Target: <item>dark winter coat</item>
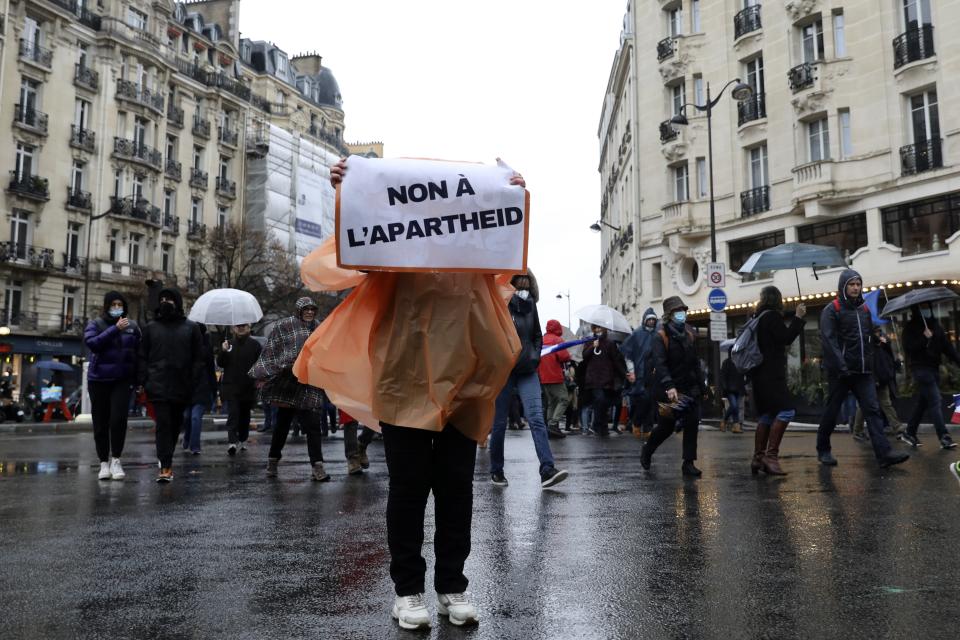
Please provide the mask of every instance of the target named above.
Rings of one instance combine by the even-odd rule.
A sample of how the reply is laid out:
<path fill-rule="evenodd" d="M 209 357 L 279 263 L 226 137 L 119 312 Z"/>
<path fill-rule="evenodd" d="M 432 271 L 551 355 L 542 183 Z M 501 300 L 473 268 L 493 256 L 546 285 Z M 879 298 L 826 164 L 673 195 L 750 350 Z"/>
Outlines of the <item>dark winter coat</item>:
<path fill-rule="evenodd" d="M 640 394 L 644 392 L 646 388 L 652 385 L 653 361 L 652 352 L 654 339 L 660 339 L 656 332 L 660 328 L 659 324 L 652 330 L 645 329 L 644 324 L 650 316 L 656 318 L 655 310 L 651 307 L 644 312 L 640 326 L 630 335 L 620 348 L 625 358 L 632 361 L 636 378 L 631 393 Z"/>
<path fill-rule="evenodd" d="M 943 355 L 960 366 L 960 357 L 941 326 L 934 317 L 925 320 L 915 312 L 905 326 L 902 336 L 904 352 L 912 368 L 926 368 L 939 370 Z M 933 335 L 928 339 L 923 335 L 925 327 L 929 327 Z"/>
<path fill-rule="evenodd" d="M 194 391 L 193 396 L 192 403 L 204 405 L 208 407 L 213 399 L 217 386 L 215 359 L 212 346 L 210 343 L 209 337 L 203 325 L 197 325 L 201 332 L 202 358 L 202 369 L 199 381 Z"/>
<path fill-rule="evenodd" d="M 820 315 L 820 329 L 822 348 L 823 365 L 829 376 L 842 376 L 859 373 L 871 373 L 873 368 L 872 318 L 870 312 L 866 307 L 862 296 L 853 301 L 845 296 L 845 285 L 852 279 L 861 278 L 859 273 L 851 269 L 845 269 L 840 276 L 838 286 L 838 298 L 824 308 Z"/>
<path fill-rule="evenodd" d="M 582 350 L 582 361 L 577 370 L 578 384 L 582 389 L 603 390 L 621 390 L 625 382 L 627 370 L 625 360 L 616 344 L 604 336 L 599 341 L 599 346 L 595 347 L 593 342 L 583 344 Z"/>
<path fill-rule="evenodd" d="M 168 402 L 186 405 L 192 404 L 195 389 L 203 383 L 203 351 L 202 338 L 199 326 L 184 316 L 182 298 L 177 290 L 164 288 L 159 294 L 174 297 L 176 311 L 170 318 L 160 318 L 158 314 L 144 329 L 138 353 L 137 377 L 139 385 L 144 387 L 148 398 L 153 402 Z"/>
<path fill-rule="evenodd" d="M 891 390 L 895 392 L 896 382 L 896 374 L 900 367 L 893 353 L 892 347 L 889 341 L 884 343 L 877 341 L 874 348 L 874 376 L 878 386 L 890 386 Z"/>
<path fill-rule="evenodd" d="M 256 394 L 256 387 L 255 380 L 248 375 L 248 371 L 255 364 L 261 353 L 262 348 L 259 342 L 251 336 L 237 337 L 230 341 L 231 350 L 221 352 L 216 360 L 223 371 L 221 382 L 221 395 L 223 399 L 238 398 L 246 398 L 252 400 Z"/>
<path fill-rule="evenodd" d="M 795 403 L 789 391 L 787 381 L 787 348 L 793 343 L 803 330 L 805 320 L 794 316 L 786 324 L 780 310 L 767 307 L 759 307 L 754 315 L 760 315 L 757 330 L 757 343 L 762 355 L 762 363 L 750 372 L 754 402 L 758 415 L 775 414 L 781 411 L 794 408 Z"/>
<path fill-rule="evenodd" d="M 665 398 L 667 390 L 673 388 L 680 393 L 699 399 L 705 391 L 704 378 L 696 348 L 696 338 L 688 328 L 678 329 L 673 322 L 666 322 L 656 334 L 656 338 L 653 342 L 653 354 L 655 395 L 661 400 Z M 664 345 L 664 334 L 668 338 Z"/>
<path fill-rule="evenodd" d="M 117 319 L 106 313 L 112 301 L 118 299 L 123 302 L 125 315 L 127 311 L 127 303 L 125 298 L 117 292 L 110 292 L 105 296 L 104 315 L 88 322 L 84 332 L 84 342 L 90 352 L 88 372 L 88 380 L 102 382 L 128 381 L 132 384 L 136 379 L 137 353 L 141 339 L 141 330 L 132 319 L 128 327 L 121 331 L 116 326 Z"/>
<path fill-rule="evenodd" d="M 743 395 L 745 388 L 744 376 L 733 363 L 732 358 L 727 357 L 721 367 L 720 374 L 721 390 L 724 395 L 733 394 Z"/>
<path fill-rule="evenodd" d="M 521 374 L 528 374 L 536 372 L 540 362 L 540 355 L 543 343 L 543 338 L 535 301 L 531 297 L 525 300 L 514 294 L 508 305 L 517 333 L 521 341 L 521 350 L 512 373 Z"/>

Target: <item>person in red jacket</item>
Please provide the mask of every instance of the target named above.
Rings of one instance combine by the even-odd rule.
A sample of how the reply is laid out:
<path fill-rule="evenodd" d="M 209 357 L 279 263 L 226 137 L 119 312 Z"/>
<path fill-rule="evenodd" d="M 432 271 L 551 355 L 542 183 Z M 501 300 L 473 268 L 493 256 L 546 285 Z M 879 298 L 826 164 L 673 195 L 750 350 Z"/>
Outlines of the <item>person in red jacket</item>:
<path fill-rule="evenodd" d="M 538 372 L 544 396 L 546 400 L 545 413 L 549 438 L 564 438 L 565 434 L 559 429 L 559 422 L 565 415 L 569 399 L 564 377 L 564 363 L 571 359 L 567 350 L 559 350 L 541 357 Z M 562 343 L 562 327 L 558 320 L 552 319 L 547 322 L 546 331 L 543 337 L 543 349 Z"/>

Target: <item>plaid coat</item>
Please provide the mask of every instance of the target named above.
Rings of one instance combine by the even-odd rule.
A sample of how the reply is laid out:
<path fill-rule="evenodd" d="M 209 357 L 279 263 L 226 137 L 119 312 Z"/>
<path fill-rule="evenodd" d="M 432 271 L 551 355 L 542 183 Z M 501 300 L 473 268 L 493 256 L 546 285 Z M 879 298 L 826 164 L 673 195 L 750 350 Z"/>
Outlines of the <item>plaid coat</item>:
<path fill-rule="evenodd" d="M 300 383 L 292 372 L 292 367 L 304 344 L 319 323 L 305 324 L 296 315 L 277 321 L 257 361 L 247 374 L 260 382 L 261 395 L 264 402 L 308 410 L 319 410 L 323 404 L 323 392 L 320 388 Z"/>

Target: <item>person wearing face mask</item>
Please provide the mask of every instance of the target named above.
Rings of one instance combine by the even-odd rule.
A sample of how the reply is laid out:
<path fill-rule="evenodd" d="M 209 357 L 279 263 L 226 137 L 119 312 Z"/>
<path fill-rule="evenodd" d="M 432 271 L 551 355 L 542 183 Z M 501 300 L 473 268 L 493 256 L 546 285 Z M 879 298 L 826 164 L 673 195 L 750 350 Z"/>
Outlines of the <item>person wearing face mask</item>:
<path fill-rule="evenodd" d="M 909 460 L 909 454 L 893 452 L 890 444 L 883 432 L 883 423 L 873 373 L 872 315 L 862 296 L 862 276 L 854 269 L 845 269 L 840 275 L 838 286 L 838 297 L 825 307 L 819 317 L 823 364 L 828 380 L 828 392 L 817 435 L 817 447 L 818 461 L 825 466 L 834 466 L 838 463 L 831 451 L 830 438 L 836 426 L 837 417 L 848 394 L 853 393 L 863 411 L 877 463 L 884 468 Z"/>
<path fill-rule="evenodd" d="M 204 359 L 203 340 L 199 326 L 185 317 L 180 292 L 173 288 L 163 288 L 159 292 L 155 319 L 146 325 L 139 348 L 137 369 L 138 391 L 144 391 L 153 406 L 156 417 L 156 452 L 161 467 L 156 482 L 167 483 L 173 480 L 172 459 L 186 408 L 191 404 L 195 390 L 204 384 Z"/>
<path fill-rule="evenodd" d="M 608 338 L 607 328 L 592 324 L 591 329 L 595 341 L 583 345 L 581 365 L 578 370 L 579 388 L 589 399 L 585 397 L 584 401 L 592 405 L 592 432 L 600 437 L 608 437 L 612 406 L 619 406 L 621 391 L 627 379 L 627 369 L 624 357 L 615 343 Z"/>
<path fill-rule="evenodd" d="M 248 372 L 258 359 L 262 350 L 260 343 L 251 336 L 251 328 L 249 324 L 242 324 L 234 327 L 234 338 L 223 342 L 217 360 L 218 365 L 223 369 L 221 384 L 221 395 L 228 408 L 227 428 L 229 445 L 227 450 L 228 456 L 236 456 L 238 445 L 241 451 L 246 450 L 246 443 L 249 433 L 252 409 L 257 399 L 256 385 L 254 379 L 249 376 Z"/>
<path fill-rule="evenodd" d="M 137 352 L 142 334 L 136 323 L 127 317 L 127 301 L 123 295 L 115 291 L 110 291 L 105 295 L 102 315 L 89 321 L 84 332 L 84 342 L 90 352 L 89 364 L 87 374 L 96 449 L 100 463 L 99 480 L 123 480 L 125 476 L 120 460 L 125 441 L 131 390 L 136 378 Z"/>
<path fill-rule="evenodd" d="M 621 351 L 627 362 L 629 372 L 632 364 L 632 373 L 627 374 L 627 382 L 632 385 L 629 392 L 630 404 L 630 418 L 633 434 L 644 441 L 648 439 L 653 426 L 653 398 L 651 390 L 653 381 L 653 359 L 652 355 L 653 343 L 660 320 L 651 306 L 643 314 L 642 323 L 621 346 Z"/>
<path fill-rule="evenodd" d="M 907 425 L 906 432 L 899 437 L 914 448 L 921 444 L 917 436 L 919 422 L 928 410 L 942 449 L 951 449 L 956 447 L 945 426 L 941 405 L 941 400 L 939 367 L 944 356 L 960 366 L 960 357 L 942 327 L 934 316 L 932 306 L 928 304 L 922 307 L 915 305 L 911 307 L 912 315 L 902 331 L 904 351 L 909 363 L 916 388 L 917 403 Z"/>
<path fill-rule="evenodd" d="M 508 380 L 496 399 L 494 420 L 489 445 L 491 482 L 497 486 L 507 486 L 508 482 L 504 474 L 504 445 L 510 401 L 515 390 L 518 394 L 528 421 L 539 463 L 541 487 L 546 488 L 562 482 L 568 475 L 567 471 L 556 469 L 544 420 L 538 367 L 540 363 L 543 342 L 537 310 L 538 290 L 532 272 L 526 274 L 514 276 L 510 284 L 517 290 L 508 305 L 513 322 L 521 342 L 521 351 Z"/>
<path fill-rule="evenodd" d="M 693 464 L 697 457 L 697 443 L 700 415 L 700 399 L 705 393 L 704 378 L 697 353 L 694 332 L 685 324 L 688 308 L 678 296 L 671 296 L 664 301 L 662 327 L 657 333 L 652 348 L 656 399 L 661 402 L 666 401 L 680 405 L 668 415 L 659 412 L 656 426 L 641 453 L 641 465 L 646 471 L 650 468 L 654 451 L 679 427 L 683 432 L 682 453 L 683 461 L 681 470 L 684 476 L 699 477 L 702 472 Z"/>

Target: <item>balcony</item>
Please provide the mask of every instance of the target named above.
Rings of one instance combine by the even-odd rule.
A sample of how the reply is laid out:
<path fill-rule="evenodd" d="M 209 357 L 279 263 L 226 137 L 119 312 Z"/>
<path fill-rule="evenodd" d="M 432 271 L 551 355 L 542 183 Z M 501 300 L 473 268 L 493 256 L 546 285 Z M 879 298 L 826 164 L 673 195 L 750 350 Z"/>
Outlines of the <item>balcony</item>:
<path fill-rule="evenodd" d="M 206 235 L 206 225 L 196 221 L 188 220 L 187 237 L 190 240 L 197 240 L 201 241 L 205 239 Z"/>
<path fill-rule="evenodd" d="M 211 129 L 210 122 L 199 117 L 195 116 L 193 120 L 192 131 L 194 136 L 206 139 L 210 139 Z"/>
<path fill-rule="evenodd" d="M 765 106 L 765 93 L 755 93 L 748 100 L 738 103 L 737 107 L 738 111 L 738 127 L 747 123 L 767 117 Z"/>
<path fill-rule="evenodd" d="M 678 139 L 679 134 L 679 130 L 675 127 L 673 125 L 669 119 L 664 121 L 659 124 L 660 140 L 662 144 Z"/>
<path fill-rule="evenodd" d="M 118 79 L 117 84 L 116 97 L 121 100 L 145 107 L 160 115 L 164 114 L 164 95 L 156 93 L 145 87 L 139 86 L 135 83 L 127 80 Z"/>
<path fill-rule="evenodd" d="M 64 274 L 77 277 L 83 277 L 86 272 L 87 263 L 86 259 L 65 252 L 61 254 L 62 256 L 62 265 L 61 270 Z"/>
<path fill-rule="evenodd" d="M 18 176 L 17 171 L 11 171 L 11 180 L 8 186 L 8 192 L 33 200 L 40 202 L 45 202 L 49 200 L 49 184 L 47 179 L 34 175 L 24 174 Z"/>
<path fill-rule="evenodd" d="M 98 72 L 81 64 L 75 64 L 74 83 L 76 86 L 87 89 L 97 93 L 99 86 L 99 76 Z"/>
<path fill-rule="evenodd" d="M 900 148 L 902 175 L 911 175 L 943 167 L 942 141 L 939 137 L 909 145 Z"/>
<path fill-rule="evenodd" d="M 0 263 L 35 271 L 51 271 L 55 269 L 54 260 L 54 250 L 47 248 L 37 247 L 18 242 L 0 242 Z"/>
<path fill-rule="evenodd" d="M 735 40 L 749 33 L 762 29 L 761 14 L 761 5 L 754 5 L 746 8 L 735 14 L 734 19 Z"/>
<path fill-rule="evenodd" d="M 67 198 L 66 205 L 67 207 L 83 211 L 92 211 L 92 196 L 90 192 L 87 192 L 67 186 Z"/>
<path fill-rule="evenodd" d="M 238 146 L 238 141 L 239 137 L 238 132 L 221 127 L 218 130 L 218 140 L 223 144 L 235 148 Z"/>
<path fill-rule="evenodd" d="M 662 233 L 666 235 L 684 230 L 688 230 L 692 228 L 694 223 L 693 216 L 693 208 L 690 202 L 676 202 L 666 205 L 662 208 L 663 216 L 661 227 Z"/>
<path fill-rule="evenodd" d="M 0 309 L 0 325 L 23 330 L 36 330 L 38 327 L 38 314 L 35 312 L 27 312 L 16 309 L 12 310 L 8 309 Z"/>
<path fill-rule="evenodd" d="M 742 217 L 748 217 L 770 210 L 769 186 L 762 186 L 740 193 L 741 211 Z"/>
<path fill-rule="evenodd" d="M 138 142 L 138 141 L 115 137 L 113 155 L 118 158 L 139 163 L 158 171 L 162 169 L 162 154 L 157 150 Z"/>
<path fill-rule="evenodd" d="M 194 167 L 190 168 L 189 186 L 200 189 L 206 189 L 208 186 L 208 173 Z"/>
<path fill-rule="evenodd" d="M 662 40 L 657 43 L 657 54 L 658 62 L 662 62 L 667 59 L 673 56 L 675 52 L 675 40 L 671 36 Z"/>
<path fill-rule="evenodd" d="M 180 182 L 182 174 L 181 167 L 182 169 L 181 163 L 168 158 L 165 165 L 165 175 L 167 178 Z"/>
<path fill-rule="evenodd" d="M 216 192 L 218 195 L 232 199 L 236 198 L 236 181 L 231 181 L 223 177 L 218 176 L 216 179 Z"/>
<path fill-rule="evenodd" d="M 40 66 L 49 71 L 52 66 L 52 51 L 42 48 L 34 41 L 29 41 L 21 38 L 19 46 L 19 53 L 20 59 L 32 64 Z"/>
<path fill-rule="evenodd" d="M 71 131 L 70 146 L 85 151 L 92 153 L 95 151 L 95 133 L 87 129 L 71 125 Z"/>
<path fill-rule="evenodd" d="M 89 11 L 84 7 L 78 5 L 77 0 L 48 0 L 46 1 L 63 9 L 77 18 L 80 23 L 94 30 L 100 30 L 102 20 L 100 16 Z"/>
<path fill-rule="evenodd" d="M 138 221 L 155 226 L 159 227 L 161 223 L 161 212 L 159 208 L 150 204 L 148 200 L 141 198 L 128 197 L 120 198 L 111 195 L 111 204 L 109 212 L 113 215 Z"/>
<path fill-rule="evenodd" d="M 179 217 L 175 216 L 165 215 L 162 222 L 162 231 L 174 235 L 179 235 L 179 230 L 180 222 Z"/>
<path fill-rule="evenodd" d="M 788 73 L 788 79 L 791 92 L 796 93 L 807 88 L 813 86 L 816 79 L 814 75 L 814 63 L 805 62 L 790 69 Z"/>
<path fill-rule="evenodd" d="M 247 86 L 238 81 L 231 78 L 225 73 L 221 72 L 216 74 L 210 74 L 207 84 L 220 88 L 245 101 L 249 101 L 251 96 L 251 89 Z"/>
<path fill-rule="evenodd" d="M 894 69 L 897 69 L 909 63 L 929 58 L 935 55 L 932 25 L 926 24 L 921 27 L 910 29 L 893 40 L 894 58 Z"/>
<path fill-rule="evenodd" d="M 20 104 L 15 104 L 14 125 L 22 129 L 41 136 L 46 136 L 48 131 L 48 115 L 29 106 L 24 106 Z"/>
<path fill-rule="evenodd" d="M 170 103 L 167 108 L 167 118 L 168 124 L 176 127 L 182 129 L 184 124 L 184 110 Z"/>

